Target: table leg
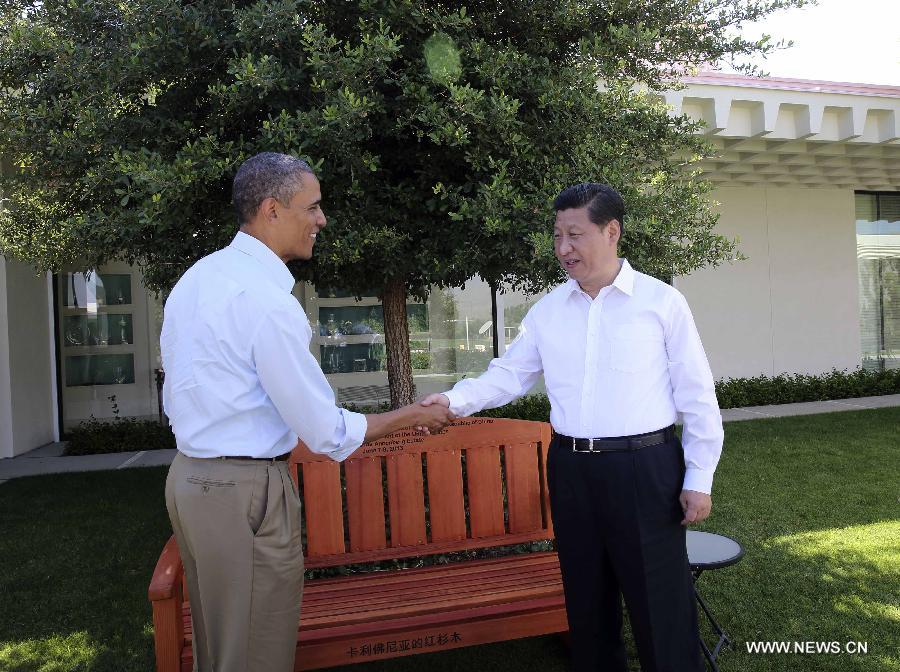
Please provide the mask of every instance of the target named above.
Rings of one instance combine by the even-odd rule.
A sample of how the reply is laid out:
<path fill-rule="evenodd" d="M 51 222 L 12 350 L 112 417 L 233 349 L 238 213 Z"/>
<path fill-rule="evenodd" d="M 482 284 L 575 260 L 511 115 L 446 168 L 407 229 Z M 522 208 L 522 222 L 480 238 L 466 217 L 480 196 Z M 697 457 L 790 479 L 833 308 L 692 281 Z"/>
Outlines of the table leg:
<path fill-rule="evenodd" d="M 715 657 L 712 653 L 703 639 L 701 637 L 700 642 L 703 653 L 709 665 L 712 672 L 720 672 L 720 671 L 715 660 Z"/>
<path fill-rule="evenodd" d="M 725 631 L 721 627 L 715 619 L 705 601 L 696 589 L 696 583 L 703 570 L 697 570 L 693 574 L 695 597 L 709 622 L 718 636 L 718 641 L 711 652 L 706 642 L 701 639 L 701 646 L 704 654 L 713 672 L 720 672 L 716 662 L 716 660 L 723 645 L 731 646 L 732 641 Z"/>

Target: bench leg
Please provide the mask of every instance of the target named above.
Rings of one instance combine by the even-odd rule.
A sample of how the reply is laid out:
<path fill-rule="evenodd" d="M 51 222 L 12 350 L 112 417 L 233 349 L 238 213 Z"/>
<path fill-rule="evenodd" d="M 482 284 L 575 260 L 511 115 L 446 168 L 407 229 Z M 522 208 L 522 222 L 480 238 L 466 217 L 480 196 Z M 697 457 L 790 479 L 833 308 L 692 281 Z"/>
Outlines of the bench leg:
<path fill-rule="evenodd" d="M 182 645 L 184 638 L 184 630 L 181 617 L 181 601 L 171 598 L 153 602 L 154 645 L 157 665 L 157 672 L 178 672 L 180 668 L 180 661 Z"/>

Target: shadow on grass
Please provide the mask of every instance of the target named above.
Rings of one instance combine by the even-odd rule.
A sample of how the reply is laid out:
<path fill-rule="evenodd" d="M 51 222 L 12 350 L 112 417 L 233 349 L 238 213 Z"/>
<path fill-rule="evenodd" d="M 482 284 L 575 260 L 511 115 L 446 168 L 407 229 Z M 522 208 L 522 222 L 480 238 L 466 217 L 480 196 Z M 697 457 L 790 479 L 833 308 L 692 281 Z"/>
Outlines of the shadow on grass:
<path fill-rule="evenodd" d="M 156 558 L 171 532 L 164 504 L 165 467 L 119 471 L 53 475 L 15 479 L 0 486 L 0 506 L 3 534 L 0 538 L 0 557 L 4 558 L 0 584 L 0 669 L 17 672 L 36 671 L 47 672 L 85 670 L 142 672 L 153 669 L 151 613 L 146 591 Z"/>
<path fill-rule="evenodd" d="M 704 574 L 697 586 L 726 630 L 736 639 L 736 650 L 723 652 L 722 669 L 752 672 L 767 670 L 856 671 L 877 672 L 900 669 L 900 502 L 897 476 L 900 472 L 900 408 L 726 424 L 726 448 L 715 480 L 713 514 L 701 529 L 727 534 L 742 542 L 747 556 L 737 565 Z M 746 641 L 826 642 L 868 642 L 868 655 L 748 653 Z"/>
<path fill-rule="evenodd" d="M 705 573 L 699 580 L 698 587 L 719 621 L 736 642 L 735 649 L 723 652 L 723 669 L 753 672 L 767 670 L 806 670 L 818 672 L 886 672 L 898 669 L 900 645 L 900 558 L 897 551 L 900 523 L 884 523 L 775 538 L 758 545 L 750 544 L 744 560 L 736 566 Z M 838 642 L 843 652 L 847 643 L 865 643 L 868 652 L 864 655 L 750 653 L 745 644 L 759 642 Z M 707 642 L 713 638 L 707 628 Z"/>

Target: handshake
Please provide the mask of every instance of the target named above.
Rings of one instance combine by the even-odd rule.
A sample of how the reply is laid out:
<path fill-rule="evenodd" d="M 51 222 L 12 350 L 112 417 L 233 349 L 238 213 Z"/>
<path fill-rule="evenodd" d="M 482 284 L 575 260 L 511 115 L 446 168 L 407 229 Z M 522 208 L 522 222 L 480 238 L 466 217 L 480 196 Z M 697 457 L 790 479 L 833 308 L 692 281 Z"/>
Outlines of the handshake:
<path fill-rule="evenodd" d="M 377 414 L 366 414 L 367 430 L 365 435 L 364 442 L 374 441 L 395 431 L 406 428 L 413 427 L 419 432 L 425 434 L 438 433 L 457 417 L 449 409 L 449 400 L 444 394 L 432 394 L 420 401 L 395 410 Z"/>
<path fill-rule="evenodd" d="M 449 399 L 444 394 L 436 393 L 428 396 L 421 400 L 406 407 L 414 418 L 411 424 L 415 426 L 416 430 L 425 434 L 438 433 L 457 417 L 449 409 Z"/>

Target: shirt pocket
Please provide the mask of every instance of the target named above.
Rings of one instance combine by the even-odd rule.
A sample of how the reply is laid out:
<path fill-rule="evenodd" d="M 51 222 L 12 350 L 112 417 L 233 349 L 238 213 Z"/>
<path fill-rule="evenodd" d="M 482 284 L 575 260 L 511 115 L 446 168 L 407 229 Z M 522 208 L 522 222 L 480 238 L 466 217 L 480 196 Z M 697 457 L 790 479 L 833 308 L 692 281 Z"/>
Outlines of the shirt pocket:
<path fill-rule="evenodd" d="M 634 324 L 620 326 L 614 329 L 610 339 L 610 369 L 617 371 L 631 373 L 638 373 L 648 370 L 657 361 L 664 349 L 664 343 L 662 337 L 654 332 L 653 327 Z"/>

